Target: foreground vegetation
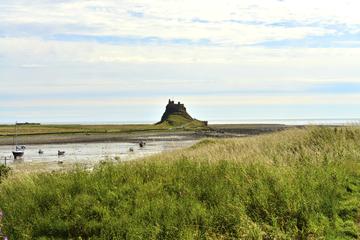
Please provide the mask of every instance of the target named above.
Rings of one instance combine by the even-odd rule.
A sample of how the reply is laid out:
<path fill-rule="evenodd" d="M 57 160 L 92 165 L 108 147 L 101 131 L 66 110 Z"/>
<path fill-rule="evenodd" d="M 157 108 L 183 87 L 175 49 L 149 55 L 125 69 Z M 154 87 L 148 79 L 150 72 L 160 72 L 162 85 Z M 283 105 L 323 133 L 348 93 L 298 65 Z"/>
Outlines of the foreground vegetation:
<path fill-rule="evenodd" d="M 205 140 L 189 149 L 159 155 L 140 161 L 117 164 L 103 163 L 91 172 L 78 168 L 70 172 L 62 173 L 45 173 L 33 175 L 11 175 L 0 184 L 0 209 L 4 212 L 3 231 L 12 239 L 275 239 L 359 239 L 360 205 L 360 129 L 354 128 L 325 128 L 295 129 L 273 134 L 241 139 Z"/>

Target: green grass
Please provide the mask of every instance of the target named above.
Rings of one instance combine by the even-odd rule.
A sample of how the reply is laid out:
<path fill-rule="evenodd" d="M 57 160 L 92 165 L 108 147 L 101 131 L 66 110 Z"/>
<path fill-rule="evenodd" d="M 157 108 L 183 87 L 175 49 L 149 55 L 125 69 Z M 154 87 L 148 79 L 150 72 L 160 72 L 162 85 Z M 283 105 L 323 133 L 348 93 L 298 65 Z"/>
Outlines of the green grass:
<path fill-rule="evenodd" d="M 207 139 L 188 149 L 154 156 L 145 160 L 118 164 L 102 163 L 91 173 L 80 168 L 64 173 L 47 173 L 28 175 L 11 175 L 0 184 L 0 208 L 5 213 L 2 230 L 12 239 L 355 239 L 359 239 L 360 205 L 360 128 L 324 128 L 294 129 L 278 133 L 248 138 L 215 140 Z"/>
<path fill-rule="evenodd" d="M 0 184 L 2 180 L 3 179 L 7 178 L 11 170 L 11 168 L 3 164 L 0 164 Z"/>
<path fill-rule="evenodd" d="M 206 128 L 203 122 L 195 119 L 194 120 L 190 120 L 186 118 L 180 114 L 172 114 L 163 122 L 159 124 L 156 125 L 162 127 L 169 129 L 167 128 L 174 129 L 190 129 L 194 130 L 199 129 L 204 129 Z"/>
<path fill-rule="evenodd" d="M 176 126 L 181 126 L 178 128 L 174 128 L 172 123 L 168 122 L 165 124 L 152 125 L 150 124 L 141 124 L 119 125 L 22 125 L 18 126 L 18 135 L 32 135 L 55 134 L 76 134 L 80 133 L 89 134 L 126 133 L 136 132 L 157 131 L 165 131 L 181 129 L 182 130 L 190 130 L 197 129 L 202 126 L 199 121 L 195 120 L 193 121 L 184 123 Z M 14 125 L 0 125 L 0 137 L 9 136 L 13 136 L 15 133 L 15 129 Z M 174 117 L 174 122 L 178 123 L 182 120 L 180 118 Z"/>
<path fill-rule="evenodd" d="M 134 124 L 132 125 L 22 125 L 18 126 L 18 135 L 30 135 L 53 134 L 63 134 L 86 133 L 122 133 L 140 131 L 165 130 L 167 130 L 165 126 L 149 125 L 140 125 Z M 0 125 L 0 136 L 10 136 L 14 135 L 15 131 L 15 127 L 12 125 Z"/>

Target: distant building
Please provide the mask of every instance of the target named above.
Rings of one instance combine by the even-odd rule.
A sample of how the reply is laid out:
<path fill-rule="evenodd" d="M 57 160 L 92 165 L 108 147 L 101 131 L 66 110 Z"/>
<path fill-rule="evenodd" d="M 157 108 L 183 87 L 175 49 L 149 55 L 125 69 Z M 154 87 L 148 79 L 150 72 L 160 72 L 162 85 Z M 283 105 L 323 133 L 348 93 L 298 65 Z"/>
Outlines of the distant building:
<path fill-rule="evenodd" d="M 32 123 L 28 122 L 24 122 L 22 123 L 16 123 L 16 125 L 42 125 L 39 123 Z"/>
<path fill-rule="evenodd" d="M 161 121 L 158 123 L 161 123 L 165 121 L 169 118 L 169 116 L 174 114 L 179 115 L 180 115 L 186 119 L 190 120 L 188 121 L 197 120 L 193 118 L 187 113 L 187 111 L 185 105 L 179 102 L 175 103 L 175 101 L 169 99 L 166 109 L 163 115 L 162 116 Z M 207 121 L 202 121 L 205 126 L 209 125 Z"/>
<path fill-rule="evenodd" d="M 176 102 L 169 99 L 168 104 L 167 103 L 166 109 L 161 119 L 161 122 L 165 121 L 171 114 L 178 114 L 186 118 L 186 119 L 193 120 L 193 118 L 188 114 L 184 105 L 179 102 L 178 103 L 174 103 Z"/>

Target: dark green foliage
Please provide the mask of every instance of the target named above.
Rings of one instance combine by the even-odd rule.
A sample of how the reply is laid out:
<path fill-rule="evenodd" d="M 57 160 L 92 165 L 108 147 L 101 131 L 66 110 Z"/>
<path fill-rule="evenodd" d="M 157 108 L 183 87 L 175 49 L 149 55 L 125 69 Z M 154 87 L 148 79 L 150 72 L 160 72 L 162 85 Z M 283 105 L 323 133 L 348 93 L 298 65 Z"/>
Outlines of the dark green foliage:
<path fill-rule="evenodd" d="M 148 161 L 119 164 L 101 163 L 92 173 L 79 169 L 66 173 L 44 173 L 22 178 L 8 179 L 0 185 L 0 208 L 5 212 L 4 231 L 12 239 L 83 239 L 331 239 L 355 239 L 359 237 L 360 177 L 359 146 L 360 132 L 356 129 L 338 130 L 323 128 L 308 129 L 304 137 L 295 137 L 285 145 L 274 143 L 272 152 L 265 146 L 254 159 L 267 158 L 277 160 L 272 163 L 258 160 L 245 162 L 224 160 L 220 161 L 194 160 L 185 154 L 180 154 L 177 160 L 169 162 L 159 157 L 161 161 Z M 203 143 L 187 151 L 200 151 L 208 145 Z M 221 146 L 226 143 L 207 141 L 212 148 L 217 144 Z"/>
<path fill-rule="evenodd" d="M 3 179 L 7 178 L 11 170 L 11 168 L 5 165 L 1 164 L 0 165 L 0 184 Z"/>

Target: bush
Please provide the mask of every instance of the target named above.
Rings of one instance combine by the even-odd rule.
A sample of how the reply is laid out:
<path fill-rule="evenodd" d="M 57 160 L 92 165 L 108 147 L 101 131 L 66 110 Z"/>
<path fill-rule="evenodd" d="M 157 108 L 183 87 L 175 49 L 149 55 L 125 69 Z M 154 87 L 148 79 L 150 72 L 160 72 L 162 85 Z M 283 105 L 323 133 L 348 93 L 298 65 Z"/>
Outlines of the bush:
<path fill-rule="evenodd" d="M 0 165 L 0 183 L 1 183 L 3 179 L 7 178 L 11 170 L 11 168 L 5 165 L 1 164 Z"/>

